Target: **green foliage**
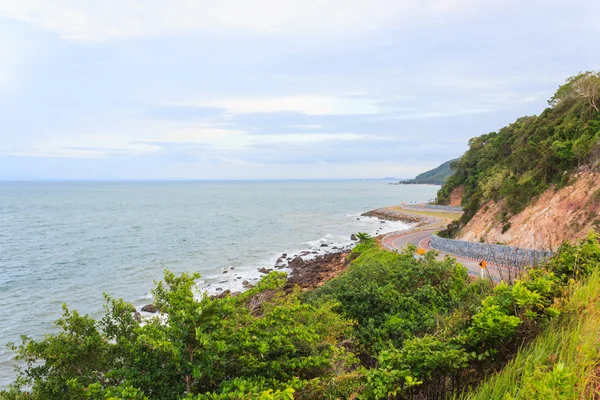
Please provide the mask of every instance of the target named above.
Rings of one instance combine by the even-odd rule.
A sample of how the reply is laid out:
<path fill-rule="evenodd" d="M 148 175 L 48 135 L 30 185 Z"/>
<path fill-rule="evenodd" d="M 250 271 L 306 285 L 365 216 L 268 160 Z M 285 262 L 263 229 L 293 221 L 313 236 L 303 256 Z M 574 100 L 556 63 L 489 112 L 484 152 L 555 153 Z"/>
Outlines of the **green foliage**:
<path fill-rule="evenodd" d="M 420 261 L 414 258 L 414 247 L 400 254 L 386 251 L 373 247 L 363 252 L 352 264 L 345 274 L 306 295 L 306 299 L 313 304 L 330 301 L 339 302 L 338 310 L 345 318 L 356 321 L 355 333 L 358 340 L 357 351 L 371 354 L 387 347 L 390 342 L 400 346 L 405 339 L 430 331 L 435 328 L 439 317 L 456 308 L 467 292 L 469 281 L 466 269 L 449 258 L 443 261 L 436 261 L 433 253 L 429 253 Z"/>
<path fill-rule="evenodd" d="M 421 385 L 426 381 L 430 381 L 468 366 L 471 356 L 461 347 L 429 335 L 407 340 L 401 350 L 395 349 L 381 352 L 378 358 L 378 368 L 367 372 L 367 390 L 374 398 L 385 398 L 390 395 L 411 394 L 415 387 Z"/>
<path fill-rule="evenodd" d="M 286 295 L 281 289 L 285 281 L 285 274 L 273 273 L 264 278 L 256 287 L 235 298 L 213 299 L 197 292 L 194 282 L 198 275 L 175 275 L 167 271 L 163 282 L 158 283 L 154 293 L 156 305 L 163 314 L 140 325 L 133 312 L 133 307 L 120 300 L 108 299 L 107 315 L 98 322 L 65 307 L 64 316 L 57 322 L 62 332 L 37 341 L 24 337 L 21 345 L 12 347 L 26 364 L 14 386 L 13 392 L 18 393 L 22 387 L 31 386 L 34 398 L 47 399 L 57 398 L 82 399 L 82 392 L 97 393 L 93 398 L 114 397 L 114 393 L 127 393 L 128 398 L 148 397 L 166 399 L 176 399 L 189 395 L 221 396 L 230 392 L 234 386 L 262 398 L 285 398 L 291 394 L 291 381 L 300 382 L 332 374 L 334 367 L 342 372 L 353 363 L 352 358 L 338 343 L 350 325 L 332 310 L 334 304 L 324 302 L 316 306 L 300 303 L 297 294 Z"/>
<path fill-rule="evenodd" d="M 588 274 L 600 265 L 600 243 L 598 234 L 594 232 L 590 232 L 587 236 L 578 246 L 574 246 L 568 243 L 563 244 L 558 250 L 556 256 L 549 262 L 549 268 L 555 272 L 559 278 L 566 280 Z"/>
<path fill-rule="evenodd" d="M 600 269 L 597 268 L 587 277 L 578 283 L 573 282 L 569 289 L 570 295 L 567 300 L 560 318 L 552 320 L 544 331 L 528 346 L 522 348 L 507 366 L 484 382 L 474 391 L 465 393 L 461 398 L 465 400 L 511 399 L 528 400 L 555 400 L 596 399 L 600 394 L 596 369 L 600 366 L 600 339 L 598 329 L 600 325 Z"/>
<path fill-rule="evenodd" d="M 560 87 L 550 102 L 551 108 L 546 109 L 538 116 L 522 117 L 498 131 L 472 138 L 469 142 L 469 149 L 456 164 L 456 173 L 449 178 L 438 193 L 436 201 L 440 204 L 447 204 L 454 189 L 459 186 L 464 186 L 463 204 L 465 212 L 457 224 L 448 227 L 445 235 L 450 237 L 469 221 L 485 202 L 492 201 L 501 201 L 507 216 L 518 213 L 552 184 L 563 186 L 568 183 L 569 172 L 583 164 L 593 164 L 599 162 L 600 146 L 600 114 L 598 107 L 600 100 L 600 72 L 587 72 L 569 79 L 566 84 Z M 503 223 L 505 231 L 510 228 L 507 220 Z"/>

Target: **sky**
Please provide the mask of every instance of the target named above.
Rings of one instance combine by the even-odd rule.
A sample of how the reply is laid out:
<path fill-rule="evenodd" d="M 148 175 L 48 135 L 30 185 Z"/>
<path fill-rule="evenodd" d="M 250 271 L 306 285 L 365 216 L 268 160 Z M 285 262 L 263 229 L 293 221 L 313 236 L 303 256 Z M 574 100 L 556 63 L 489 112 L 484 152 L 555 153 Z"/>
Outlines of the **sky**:
<path fill-rule="evenodd" d="M 266 179 L 413 177 L 465 152 L 469 138 L 496 130 L 522 116 L 541 113 L 557 87 L 568 77 L 582 71 L 599 69 L 600 2 L 591 0 L 175 0 L 0 0 L 0 180 Z"/>

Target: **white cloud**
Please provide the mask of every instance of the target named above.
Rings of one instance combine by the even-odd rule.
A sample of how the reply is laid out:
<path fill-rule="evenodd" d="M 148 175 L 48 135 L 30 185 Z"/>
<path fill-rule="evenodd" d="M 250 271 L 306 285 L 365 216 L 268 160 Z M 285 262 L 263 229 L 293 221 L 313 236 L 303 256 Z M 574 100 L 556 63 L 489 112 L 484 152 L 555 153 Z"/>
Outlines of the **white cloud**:
<path fill-rule="evenodd" d="M 132 138 L 128 138 L 118 135 L 80 134 L 82 135 L 50 135 L 44 138 L 39 138 L 29 146 L 11 150 L 3 153 L 3 155 L 33 157 L 51 157 L 74 158 L 100 158 L 112 155 L 130 156 L 154 152 L 160 150 L 160 147 L 152 144 L 139 142 Z"/>
<path fill-rule="evenodd" d="M 478 3 L 473 0 L 344 0 L 175 0 L 99 0 L 82 2 L 77 0 L 0 0 L 0 15 L 30 22 L 50 31 L 56 32 L 65 38 L 77 41 L 104 40 L 120 37 L 132 37 L 177 34 L 202 31 L 217 32 L 252 32 L 260 34 L 271 34 L 275 33 L 308 35 L 358 33 L 396 26 L 400 23 L 413 23 L 429 16 L 444 15 L 451 13 L 464 14 L 472 11 Z M 487 0 L 484 8 L 489 10 L 492 4 Z"/>
<path fill-rule="evenodd" d="M 213 107 L 226 109 L 228 113 L 233 114 L 261 113 L 284 112 L 297 112 L 309 115 L 332 115 L 355 114 L 376 114 L 380 111 L 373 100 L 364 98 L 341 97 L 314 95 L 302 95 L 298 96 L 272 97 L 258 97 L 236 98 L 217 100 L 211 100 L 187 102 L 180 102 L 168 104 L 179 106 Z"/>
<path fill-rule="evenodd" d="M 167 145 L 204 145 L 213 150 L 224 151 L 238 151 L 262 144 L 297 144 L 320 143 L 336 141 L 352 141 L 366 139 L 366 135 L 350 133 L 338 133 L 334 134 L 316 133 L 307 134 L 295 133 L 276 135 L 268 135 L 258 134 L 236 129 L 228 129 L 226 125 L 220 124 L 174 124 L 157 121 L 144 121 L 131 130 L 121 128 L 106 134 L 90 133 L 71 135 L 47 135 L 30 142 L 20 144 L 16 147 L 3 149 L 0 155 L 31 157 L 94 158 L 100 158 L 118 156 L 136 156 L 157 152 Z M 369 140 L 377 140 L 382 138 L 369 136 Z"/>
<path fill-rule="evenodd" d="M 141 142 L 155 144 L 166 143 L 202 144 L 218 150 L 240 150 L 245 149 L 251 146 L 263 144 L 290 144 L 313 143 L 321 143 L 331 141 L 346 141 L 361 140 L 368 136 L 351 133 L 338 133 L 334 134 L 316 133 L 307 134 L 299 133 L 292 133 L 290 134 L 283 132 L 279 135 L 270 135 L 256 134 L 249 132 L 219 128 L 212 128 L 201 125 L 199 126 L 193 126 L 180 129 L 170 130 L 159 133 L 150 138 L 149 137 L 137 139 Z M 376 140 L 379 138 L 369 137 L 370 140 Z"/>

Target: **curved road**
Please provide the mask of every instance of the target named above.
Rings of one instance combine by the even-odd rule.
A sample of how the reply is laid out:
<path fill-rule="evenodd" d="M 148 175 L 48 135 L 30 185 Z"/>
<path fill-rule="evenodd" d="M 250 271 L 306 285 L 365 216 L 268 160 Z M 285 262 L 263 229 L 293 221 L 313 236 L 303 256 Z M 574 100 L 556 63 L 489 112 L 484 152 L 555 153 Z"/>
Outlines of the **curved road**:
<path fill-rule="evenodd" d="M 427 229 L 419 231 L 415 231 L 406 233 L 399 232 L 398 234 L 384 238 L 384 244 L 396 250 L 401 250 L 410 244 L 426 250 L 435 250 L 430 245 L 431 235 L 440 230 L 437 228 L 435 229 Z M 479 262 L 456 255 L 443 252 L 437 250 L 439 253 L 438 259 L 443 259 L 447 254 L 458 260 L 457 261 L 467 268 L 470 275 L 479 277 L 481 273 L 481 269 L 479 266 Z M 501 280 L 499 270 L 507 268 L 488 263 L 488 266 L 484 272 L 484 277 L 488 277 L 491 275 L 494 280 Z"/>

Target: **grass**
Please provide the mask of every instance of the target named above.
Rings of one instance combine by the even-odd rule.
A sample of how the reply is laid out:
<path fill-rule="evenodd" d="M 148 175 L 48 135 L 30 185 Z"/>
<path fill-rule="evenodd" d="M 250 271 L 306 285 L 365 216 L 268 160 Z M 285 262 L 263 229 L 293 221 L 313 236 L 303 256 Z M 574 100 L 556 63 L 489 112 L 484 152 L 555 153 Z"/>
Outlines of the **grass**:
<path fill-rule="evenodd" d="M 409 213 L 418 214 L 429 216 L 446 219 L 450 220 L 454 220 L 459 219 L 462 213 L 445 212 L 427 211 L 421 210 L 405 209 L 401 206 L 395 206 L 394 209 L 405 212 Z"/>
<path fill-rule="evenodd" d="M 546 400 L 593 399 L 600 399 L 600 269 L 597 269 L 586 281 L 573 285 L 570 296 L 561 310 L 563 314 L 559 319 L 553 321 L 534 342 L 519 351 L 513 360 L 474 391 L 458 398 L 462 400 L 477 400 L 542 399 Z"/>

